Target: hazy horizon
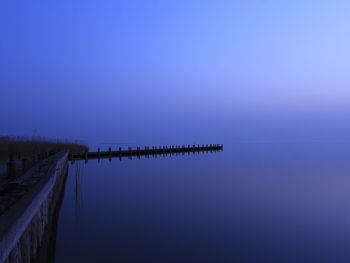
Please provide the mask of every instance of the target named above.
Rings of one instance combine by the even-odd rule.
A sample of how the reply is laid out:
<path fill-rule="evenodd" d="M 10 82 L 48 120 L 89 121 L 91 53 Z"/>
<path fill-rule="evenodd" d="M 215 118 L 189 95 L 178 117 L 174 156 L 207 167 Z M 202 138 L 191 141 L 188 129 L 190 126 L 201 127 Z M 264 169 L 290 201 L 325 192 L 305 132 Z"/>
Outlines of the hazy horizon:
<path fill-rule="evenodd" d="M 350 3 L 346 1 L 292 1 L 265 1 L 61 1 L 57 2 L 37 1 L 33 2 L 9 1 L 3 2 L 0 7 L 1 35 L 0 49 L 1 99 L 1 135 L 36 135 L 84 140 L 93 145 L 107 141 L 145 143 L 221 143 L 220 138 L 232 133 L 232 140 L 349 140 L 350 124 L 347 117 L 350 112 L 348 67 L 350 59 L 349 17 Z"/>

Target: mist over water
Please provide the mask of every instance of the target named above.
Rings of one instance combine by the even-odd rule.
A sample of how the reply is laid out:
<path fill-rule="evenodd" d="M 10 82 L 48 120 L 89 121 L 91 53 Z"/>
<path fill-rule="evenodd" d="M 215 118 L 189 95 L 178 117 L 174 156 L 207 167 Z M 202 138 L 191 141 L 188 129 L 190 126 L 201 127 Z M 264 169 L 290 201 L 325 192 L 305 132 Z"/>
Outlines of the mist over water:
<path fill-rule="evenodd" d="M 75 164 L 70 167 L 65 196 L 59 221 L 56 254 L 56 262 L 96 261 L 135 262 L 330 262 L 347 262 L 350 257 L 349 249 L 350 231 L 349 222 L 350 214 L 347 208 L 350 204 L 349 154 L 348 145 L 341 142 L 262 142 L 235 142 L 227 143 L 223 152 L 214 153 L 127 160 L 120 161 L 116 159 L 97 161 L 92 159 L 86 164 L 80 163 L 81 170 L 78 180 L 78 193 L 76 181 Z M 231 138 L 221 138 L 227 141 Z"/>

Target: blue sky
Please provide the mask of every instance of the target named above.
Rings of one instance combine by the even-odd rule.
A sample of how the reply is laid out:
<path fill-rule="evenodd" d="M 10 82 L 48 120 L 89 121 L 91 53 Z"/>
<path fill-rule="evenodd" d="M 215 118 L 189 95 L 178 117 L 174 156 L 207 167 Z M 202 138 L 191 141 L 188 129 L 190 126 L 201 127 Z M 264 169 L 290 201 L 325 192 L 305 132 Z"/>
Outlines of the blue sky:
<path fill-rule="evenodd" d="M 130 130 L 140 124 L 177 123 L 194 123 L 191 129 L 211 121 L 222 128 L 240 118 L 251 118 L 252 123 L 263 118 L 298 118 L 303 115 L 315 119 L 325 118 L 324 123 L 340 119 L 342 124 L 349 112 L 350 98 L 348 70 L 350 61 L 350 17 L 350 1 L 275 1 L 271 0 L 249 1 L 38 1 L 2 1 L 0 5 L 1 40 L 0 45 L 1 103 L 0 108 L 2 121 L 1 134 L 19 134 L 30 135 L 35 128 L 43 136 L 59 136 L 92 140 L 96 131 L 87 134 L 82 132 L 93 126 L 108 128 L 111 132 L 98 135 L 104 138 L 112 138 L 116 131 L 123 127 L 120 137 L 129 137 Z M 163 134 L 169 130 L 157 126 Z"/>

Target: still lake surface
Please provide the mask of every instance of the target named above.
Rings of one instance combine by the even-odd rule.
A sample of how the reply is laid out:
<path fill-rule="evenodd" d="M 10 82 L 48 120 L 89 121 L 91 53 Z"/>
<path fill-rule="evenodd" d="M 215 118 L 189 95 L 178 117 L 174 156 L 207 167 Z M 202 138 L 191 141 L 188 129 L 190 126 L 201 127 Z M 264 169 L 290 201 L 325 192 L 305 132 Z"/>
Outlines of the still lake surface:
<path fill-rule="evenodd" d="M 80 162 L 80 174 L 76 174 L 76 165 L 70 165 L 65 192 L 58 223 L 55 257 L 57 262 L 350 262 L 350 147 L 340 142 L 286 142 L 245 142 L 226 144 L 223 152 L 179 156 L 117 160 L 91 160 L 86 164 Z"/>

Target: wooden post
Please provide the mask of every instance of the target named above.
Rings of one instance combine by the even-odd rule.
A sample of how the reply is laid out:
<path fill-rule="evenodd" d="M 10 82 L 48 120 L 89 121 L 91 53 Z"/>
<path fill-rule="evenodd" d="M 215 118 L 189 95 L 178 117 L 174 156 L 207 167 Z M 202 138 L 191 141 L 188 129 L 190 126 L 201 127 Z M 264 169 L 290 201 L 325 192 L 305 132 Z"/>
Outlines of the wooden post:
<path fill-rule="evenodd" d="M 113 157 L 112 156 L 111 147 L 109 147 L 109 158 Z"/>
<path fill-rule="evenodd" d="M 32 155 L 32 164 L 33 166 L 36 162 L 36 156 L 34 152 Z"/>
<path fill-rule="evenodd" d="M 22 172 L 25 172 L 26 170 L 27 160 L 28 159 L 24 158 L 22 160 Z"/>
<path fill-rule="evenodd" d="M 7 164 L 7 174 L 8 178 L 13 178 L 15 176 L 16 172 L 16 165 L 14 161 L 13 156 L 11 153 L 9 157 L 9 162 Z"/>
<path fill-rule="evenodd" d="M 132 160 L 132 147 L 128 147 L 128 159 L 131 160 Z"/>

